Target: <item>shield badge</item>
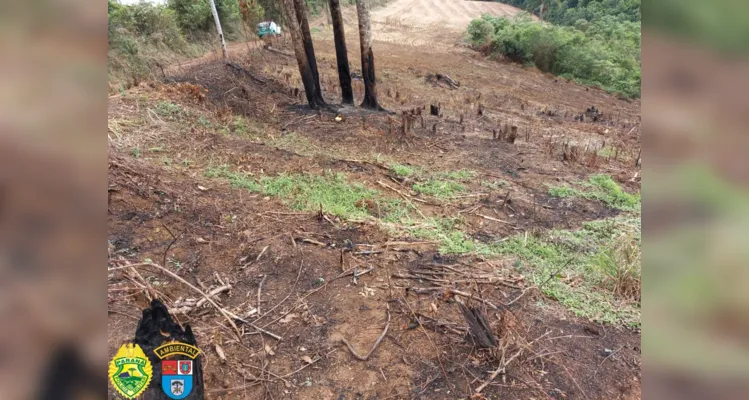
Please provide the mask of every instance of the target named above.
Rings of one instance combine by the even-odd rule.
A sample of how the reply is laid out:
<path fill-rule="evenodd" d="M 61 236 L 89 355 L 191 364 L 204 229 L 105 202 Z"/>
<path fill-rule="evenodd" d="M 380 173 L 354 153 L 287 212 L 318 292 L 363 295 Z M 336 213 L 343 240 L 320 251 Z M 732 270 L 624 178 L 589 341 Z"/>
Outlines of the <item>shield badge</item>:
<path fill-rule="evenodd" d="M 193 386 L 193 375 L 192 360 L 161 360 L 162 372 L 162 388 L 166 395 L 173 399 L 184 399 L 190 394 Z"/>

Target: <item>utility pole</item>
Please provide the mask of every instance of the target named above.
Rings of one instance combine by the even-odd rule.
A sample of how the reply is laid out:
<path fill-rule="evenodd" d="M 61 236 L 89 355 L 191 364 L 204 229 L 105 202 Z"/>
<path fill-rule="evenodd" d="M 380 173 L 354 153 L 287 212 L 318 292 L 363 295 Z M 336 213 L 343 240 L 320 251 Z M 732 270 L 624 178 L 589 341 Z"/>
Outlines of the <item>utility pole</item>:
<path fill-rule="evenodd" d="M 543 23 L 543 14 L 545 6 L 544 2 L 542 2 L 540 6 L 540 10 L 539 14 L 541 22 Z"/>
<path fill-rule="evenodd" d="M 209 0 L 212 12 L 215 22 L 217 30 L 221 44 L 223 56 L 225 60 L 227 57 L 227 51 L 224 37 L 221 25 L 217 11 L 214 0 Z"/>

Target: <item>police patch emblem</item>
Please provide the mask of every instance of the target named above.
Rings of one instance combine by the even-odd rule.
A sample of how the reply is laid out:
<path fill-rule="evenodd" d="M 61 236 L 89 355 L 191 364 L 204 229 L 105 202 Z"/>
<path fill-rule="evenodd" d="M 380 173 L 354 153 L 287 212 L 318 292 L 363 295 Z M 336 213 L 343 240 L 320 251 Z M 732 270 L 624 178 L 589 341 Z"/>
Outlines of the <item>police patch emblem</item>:
<path fill-rule="evenodd" d="M 110 380 L 117 391 L 127 399 L 133 399 L 141 394 L 148 386 L 153 375 L 152 366 L 149 360 L 138 344 L 124 344 L 120 348 L 112 360 L 109 365 L 108 373 Z"/>
<path fill-rule="evenodd" d="M 183 399 L 190 395 L 193 388 L 193 360 L 199 355 L 200 350 L 193 346 L 184 343 L 176 342 L 171 342 L 165 344 L 154 350 L 154 353 L 161 359 L 162 377 L 162 389 L 167 396 L 173 399 Z M 167 359 L 175 356 L 186 356 L 192 358 L 191 360 L 177 359 Z"/>

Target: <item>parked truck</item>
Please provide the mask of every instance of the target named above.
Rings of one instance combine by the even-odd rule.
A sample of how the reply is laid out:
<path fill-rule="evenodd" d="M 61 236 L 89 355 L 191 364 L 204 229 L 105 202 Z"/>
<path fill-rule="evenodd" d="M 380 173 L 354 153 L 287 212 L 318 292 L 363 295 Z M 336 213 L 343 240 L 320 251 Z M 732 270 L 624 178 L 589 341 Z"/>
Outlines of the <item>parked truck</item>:
<path fill-rule="evenodd" d="M 273 21 L 265 21 L 257 24 L 257 35 L 261 38 L 268 36 L 273 36 L 281 34 L 281 27 Z"/>

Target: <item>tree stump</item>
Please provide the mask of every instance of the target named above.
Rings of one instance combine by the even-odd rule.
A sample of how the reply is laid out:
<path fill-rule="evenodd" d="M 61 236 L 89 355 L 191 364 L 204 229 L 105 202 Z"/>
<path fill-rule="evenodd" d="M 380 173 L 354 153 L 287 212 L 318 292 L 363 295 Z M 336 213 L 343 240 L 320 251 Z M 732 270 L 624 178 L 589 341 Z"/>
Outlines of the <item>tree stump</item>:
<path fill-rule="evenodd" d="M 478 308 L 468 307 L 461 303 L 458 303 L 462 314 L 469 327 L 469 333 L 478 347 L 483 348 L 491 348 L 497 346 L 498 341 L 482 312 Z"/>
<path fill-rule="evenodd" d="M 515 141 L 518 137 L 517 129 L 518 130 L 517 126 L 511 126 L 510 131 L 509 133 L 506 133 L 506 139 L 508 143 L 510 143 L 514 144 Z"/>
<path fill-rule="evenodd" d="M 440 112 L 440 106 L 430 105 L 430 114 L 434 116 L 439 116 Z"/>

